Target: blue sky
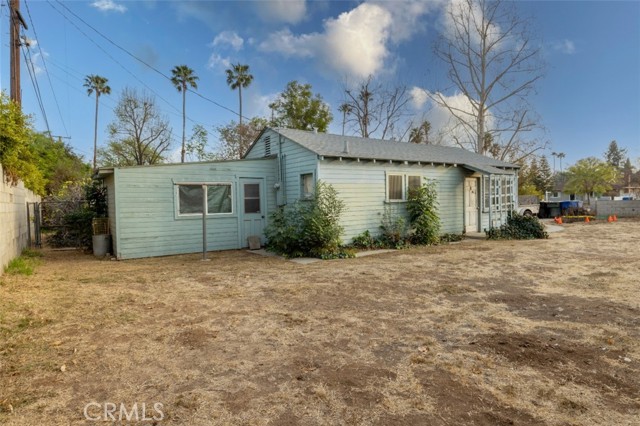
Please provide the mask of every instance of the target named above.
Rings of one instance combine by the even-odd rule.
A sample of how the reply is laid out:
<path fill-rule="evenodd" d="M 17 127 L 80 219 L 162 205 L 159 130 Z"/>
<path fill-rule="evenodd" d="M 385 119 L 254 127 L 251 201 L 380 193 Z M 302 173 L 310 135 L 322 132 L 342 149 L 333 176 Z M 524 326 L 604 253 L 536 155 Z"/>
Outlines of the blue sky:
<path fill-rule="evenodd" d="M 329 131 L 340 133 L 341 119 L 337 110 L 341 100 L 344 79 L 354 82 L 371 74 L 386 82 L 433 91 L 443 88 L 445 71 L 432 54 L 432 44 L 444 24 L 442 10 L 446 1 L 409 1 L 367 2 L 345 1 L 126 1 L 110 0 L 61 2 L 57 0 L 21 1 L 21 11 L 30 28 L 23 33 L 38 44 L 30 49 L 51 133 L 71 137 L 66 141 L 89 160 L 92 154 L 94 103 L 82 86 L 84 75 L 99 74 L 108 78 L 113 94 L 101 98 L 98 141 L 101 146 L 109 139 L 106 130 L 121 90 L 126 86 L 144 89 L 156 97 L 157 105 L 172 123 L 176 150 L 181 136 L 181 96 L 167 80 L 115 46 L 120 46 L 167 75 L 175 65 L 186 64 L 200 77 L 197 91 L 223 108 L 190 93 L 187 98 L 188 129 L 196 122 L 210 130 L 237 118 L 238 95 L 227 86 L 224 71 L 232 63 L 249 63 L 255 81 L 244 93 L 244 116 L 269 115 L 268 105 L 291 79 L 309 83 L 331 105 L 335 119 Z M 640 2 L 584 1 L 516 2 L 519 13 L 526 18 L 542 46 L 547 69 L 535 93 L 530 99 L 546 130 L 542 137 L 549 141 L 548 160 L 553 164 L 552 151 L 567 153 L 563 167 L 587 156 L 601 157 L 612 139 L 628 150 L 635 164 L 640 156 Z M 9 88 L 7 3 L 3 1 L 0 19 L 1 46 L 0 65 L 2 90 Z M 23 109 L 34 116 L 37 129 L 46 130 L 27 69 L 23 63 Z M 411 112 L 420 118 L 430 106 L 417 97 Z M 211 131 L 210 144 L 216 145 L 216 133 Z M 88 24 L 106 36 L 107 40 L 90 28 Z"/>

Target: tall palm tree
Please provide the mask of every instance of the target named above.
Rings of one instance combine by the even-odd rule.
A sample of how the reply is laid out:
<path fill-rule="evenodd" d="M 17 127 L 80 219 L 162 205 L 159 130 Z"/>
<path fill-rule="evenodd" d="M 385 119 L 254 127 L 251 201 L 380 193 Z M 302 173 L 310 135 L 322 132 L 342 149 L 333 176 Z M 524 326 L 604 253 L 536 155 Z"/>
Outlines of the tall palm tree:
<path fill-rule="evenodd" d="M 352 108 L 353 109 L 351 105 L 347 103 L 344 103 L 340 105 L 339 110 L 343 114 L 342 127 L 342 135 L 344 136 L 345 132 L 345 128 L 346 118 L 347 115 L 352 112 Z"/>
<path fill-rule="evenodd" d="M 111 94 L 111 88 L 107 84 L 109 79 L 98 75 L 87 75 L 85 79 L 83 86 L 87 88 L 88 95 L 91 96 L 95 92 L 96 103 L 95 110 L 94 137 L 93 167 L 95 171 L 97 164 L 97 138 L 98 114 L 99 98 L 101 94 Z"/>
<path fill-rule="evenodd" d="M 249 72 L 249 65 L 243 65 L 239 63 L 231 66 L 232 68 L 226 70 L 227 78 L 227 83 L 233 91 L 234 90 L 238 89 L 239 93 L 239 124 L 242 125 L 242 88 L 247 88 L 252 82 L 254 77 Z"/>
<path fill-rule="evenodd" d="M 185 65 L 174 66 L 172 70 L 172 75 L 171 81 L 178 91 L 182 93 L 182 99 L 183 103 L 182 107 L 183 111 L 182 118 L 182 138 L 181 161 L 183 164 L 185 160 L 185 141 L 186 119 L 186 92 L 189 86 L 197 90 L 197 81 L 199 78 L 194 73 L 192 69 Z"/>

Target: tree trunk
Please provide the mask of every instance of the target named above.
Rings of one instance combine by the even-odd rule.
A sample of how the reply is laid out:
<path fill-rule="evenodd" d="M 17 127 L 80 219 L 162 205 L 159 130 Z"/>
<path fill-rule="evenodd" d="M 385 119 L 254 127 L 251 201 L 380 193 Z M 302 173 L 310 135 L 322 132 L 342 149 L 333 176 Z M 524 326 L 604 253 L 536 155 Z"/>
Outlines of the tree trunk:
<path fill-rule="evenodd" d="M 99 103 L 98 101 L 99 97 L 99 93 L 96 89 L 96 107 L 95 111 L 94 128 L 94 143 L 93 164 L 93 169 L 96 170 L 97 164 L 97 137 L 98 115 L 98 107 Z"/>
<path fill-rule="evenodd" d="M 242 87 L 241 85 L 238 86 L 239 94 L 239 123 L 241 127 L 242 125 L 242 95 L 241 91 Z"/>
<path fill-rule="evenodd" d="M 183 106 L 182 127 L 182 141 L 181 158 L 181 162 L 184 163 L 185 161 L 185 139 L 186 117 L 186 85 L 183 85 L 183 91 L 182 89 L 183 99 Z"/>

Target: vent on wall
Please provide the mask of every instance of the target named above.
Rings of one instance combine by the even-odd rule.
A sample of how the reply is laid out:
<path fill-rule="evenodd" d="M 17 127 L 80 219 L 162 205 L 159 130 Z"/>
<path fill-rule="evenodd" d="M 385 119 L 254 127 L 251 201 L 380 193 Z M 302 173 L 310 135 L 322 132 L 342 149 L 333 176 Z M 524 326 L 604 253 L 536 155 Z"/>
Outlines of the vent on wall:
<path fill-rule="evenodd" d="M 264 140 L 265 153 L 265 157 L 270 156 L 271 154 L 271 145 L 270 136 L 266 136 Z"/>

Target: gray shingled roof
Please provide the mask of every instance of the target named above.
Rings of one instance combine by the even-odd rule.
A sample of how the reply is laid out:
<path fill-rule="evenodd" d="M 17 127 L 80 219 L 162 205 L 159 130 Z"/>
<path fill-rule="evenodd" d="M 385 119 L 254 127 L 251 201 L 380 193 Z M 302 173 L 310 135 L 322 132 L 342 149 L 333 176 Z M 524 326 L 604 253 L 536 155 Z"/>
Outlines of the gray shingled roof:
<path fill-rule="evenodd" d="M 517 165 L 501 161 L 459 148 L 436 145 L 413 144 L 409 143 L 367 138 L 320 133 L 283 128 L 273 128 L 272 130 L 297 143 L 315 153 L 322 156 L 329 157 L 353 158 L 383 160 L 454 164 L 465 166 L 480 172 L 500 174 L 504 172 L 503 168 L 519 168 Z"/>

